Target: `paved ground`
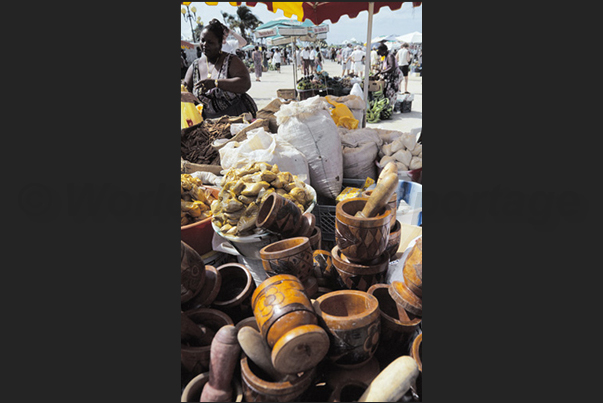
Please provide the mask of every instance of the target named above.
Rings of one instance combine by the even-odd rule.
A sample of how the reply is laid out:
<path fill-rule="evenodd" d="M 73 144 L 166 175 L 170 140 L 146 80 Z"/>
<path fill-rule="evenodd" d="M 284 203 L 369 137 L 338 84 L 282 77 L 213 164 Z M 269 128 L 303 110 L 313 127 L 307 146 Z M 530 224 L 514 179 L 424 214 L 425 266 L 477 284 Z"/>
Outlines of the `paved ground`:
<path fill-rule="evenodd" d="M 279 89 L 290 89 L 294 88 L 293 70 L 291 65 L 281 66 L 281 73 L 274 71 L 263 72 L 260 82 L 255 81 L 255 74 L 251 72 L 252 86 L 248 92 L 254 99 L 258 106 L 258 109 L 262 109 L 276 97 L 276 91 Z M 406 132 L 413 128 L 422 127 L 422 77 L 409 77 L 408 91 L 414 95 L 411 112 L 407 113 L 394 113 L 391 119 L 374 124 L 367 124 L 367 127 L 378 127 L 393 130 L 398 130 Z M 335 62 L 328 60 L 324 62 L 324 68 L 330 76 L 341 76 L 341 66 Z M 298 79 L 301 75 L 302 74 L 298 74 Z"/>

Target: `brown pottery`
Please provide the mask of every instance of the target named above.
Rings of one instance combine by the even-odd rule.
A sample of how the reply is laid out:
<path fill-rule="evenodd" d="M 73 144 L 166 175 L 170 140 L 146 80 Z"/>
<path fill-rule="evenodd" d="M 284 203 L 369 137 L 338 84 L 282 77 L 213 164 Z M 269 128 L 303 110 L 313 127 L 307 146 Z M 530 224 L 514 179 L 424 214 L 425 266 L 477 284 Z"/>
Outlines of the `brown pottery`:
<path fill-rule="evenodd" d="M 210 265 L 205 265 L 205 279 L 204 284 L 198 294 L 190 300 L 180 305 L 183 311 L 187 311 L 203 307 L 209 307 L 217 296 L 221 286 L 221 275 L 216 269 L 216 268 Z"/>
<path fill-rule="evenodd" d="M 337 385 L 336 385 L 333 391 L 329 397 L 328 402 L 357 402 L 366 390 L 369 385 L 365 383 L 357 380 L 347 380 Z"/>
<path fill-rule="evenodd" d="M 332 262 L 332 257 L 330 251 L 322 250 L 318 249 L 313 252 L 313 256 L 314 266 L 313 270 L 314 276 L 317 280 L 319 287 L 327 287 L 327 288 L 332 286 L 333 272 L 334 270 Z"/>
<path fill-rule="evenodd" d="M 304 401 L 299 399 L 310 386 L 316 373 L 314 366 L 301 374 L 296 375 L 296 378 L 290 381 L 279 382 L 275 382 L 245 355 L 240 362 L 241 373 L 243 390 L 245 401 L 250 402 L 287 402 Z"/>
<path fill-rule="evenodd" d="M 411 355 L 415 361 L 416 361 L 420 371 L 422 372 L 422 331 L 415 339 L 413 342 L 411 351 Z"/>
<path fill-rule="evenodd" d="M 328 331 L 330 346 L 327 356 L 335 365 L 351 368 L 362 366 L 373 357 L 379 343 L 381 325 L 377 298 L 365 292 L 354 290 L 339 290 L 320 296 L 314 303 L 314 307 L 319 319 L 319 324 Z"/>
<path fill-rule="evenodd" d="M 400 245 L 401 237 L 401 223 L 396 220 L 392 225 L 388 239 L 388 243 L 386 248 L 386 252 L 390 255 L 390 261 L 395 260 Z"/>
<path fill-rule="evenodd" d="M 340 288 L 344 288 L 363 291 L 367 291 L 371 285 L 384 282 L 389 264 L 389 255 L 385 252 L 372 261 L 365 263 L 355 263 L 349 261 L 347 255 L 344 255 L 337 245 L 331 251 L 333 265 L 335 269 L 333 274 L 335 282 Z"/>
<path fill-rule="evenodd" d="M 311 249 L 314 251 L 316 250 L 320 250 L 322 246 L 321 247 L 322 236 L 320 227 L 316 226 L 315 225 L 314 229 L 309 237 Z"/>
<path fill-rule="evenodd" d="M 209 378 L 209 372 L 205 372 L 198 375 L 191 380 L 189 382 L 185 387 L 182 392 L 181 398 L 181 402 L 199 402 L 204 385 L 208 382 Z M 234 395 L 234 402 L 243 402 L 243 391 L 240 380 L 236 377 L 233 377 L 232 383 L 232 387 L 235 392 Z"/>
<path fill-rule="evenodd" d="M 260 255 L 264 269 L 269 277 L 280 274 L 287 274 L 295 276 L 303 283 L 308 277 L 313 267 L 313 261 L 312 252 L 308 237 L 295 237 L 275 242 L 266 246 L 260 250 Z"/>
<path fill-rule="evenodd" d="M 410 345 L 413 338 L 417 331 L 422 319 L 416 317 L 412 314 L 407 312 L 401 317 L 399 314 L 396 302 L 392 298 L 389 293 L 390 284 L 374 284 L 369 288 L 368 293 L 376 297 L 379 302 L 379 308 L 381 319 L 381 341 L 380 348 L 383 348 L 383 355 L 392 359 L 400 355 L 408 355 L 410 350 Z"/>
<path fill-rule="evenodd" d="M 391 207 L 393 213 L 391 219 L 391 226 L 393 227 L 395 223 L 396 219 L 397 203 L 397 194 L 395 191 L 390 198 L 387 203 L 387 205 Z M 363 196 L 368 197 L 366 198 L 370 197 L 373 192 L 373 190 L 368 190 L 363 192 Z"/>
<path fill-rule="evenodd" d="M 190 300 L 199 293 L 204 284 L 205 276 L 205 265 L 199 254 L 195 250 L 181 240 L 181 304 Z"/>
<path fill-rule="evenodd" d="M 229 314 L 233 320 L 238 321 L 244 318 L 252 315 L 251 302 L 251 296 L 255 288 L 255 283 L 249 269 L 244 265 L 237 263 L 227 263 L 217 268 L 218 273 L 220 273 L 221 281 L 221 285 L 219 291 L 212 304 L 212 306 Z"/>
<path fill-rule="evenodd" d="M 380 364 L 374 356 L 364 365 L 358 368 L 348 369 L 339 367 L 329 362 L 325 371 L 326 383 L 333 391 L 337 390 L 341 391 L 346 384 L 350 381 L 360 382 L 360 383 L 364 384 L 364 390 L 359 394 L 362 394 L 366 388 L 380 372 Z"/>
<path fill-rule="evenodd" d="M 291 275 L 278 275 L 269 278 L 262 282 L 254 292 L 252 296 L 252 302 L 253 312 L 262 335 L 272 350 L 272 363 L 279 372 L 286 374 L 296 373 L 310 369 L 320 362 L 325 356 L 329 347 L 329 338 L 324 330 L 318 326 L 316 314 L 302 284 L 299 279 Z"/>
<path fill-rule="evenodd" d="M 404 282 L 413 293 L 418 297 L 422 298 L 422 279 L 417 275 L 416 266 L 422 266 L 421 262 L 416 264 L 417 265 L 405 264 L 403 270 L 403 274 Z M 421 270 L 422 273 L 422 267 Z"/>
<path fill-rule="evenodd" d="M 405 283 L 400 281 L 393 281 L 389 289 L 389 294 L 397 304 L 398 310 L 401 316 L 406 311 L 420 317 L 422 316 L 422 299 L 413 293 Z"/>
<path fill-rule="evenodd" d="M 296 235 L 301 228 L 302 218 L 302 212 L 295 203 L 287 199 L 275 192 L 269 194 L 260 206 L 256 222 L 257 227 L 286 238 Z"/>
<path fill-rule="evenodd" d="M 204 372 L 209 371 L 210 355 L 210 345 L 189 345 L 181 344 L 181 360 L 182 366 L 188 374 L 194 376 Z M 200 308 L 191 311 L 187 311 L 186 314 L 194 323 L 201 325 L 215 333 L 223 326 L 233 324 L 232 319 L 226 314 L 216 309 L 204 308 Z"/>
<path fill-rule="evenodd" d="M 335 237 L 337 245 L 345 256 L 351 261 L 360 262 L 370 261 L 382 255 L 386 248 L 390 234 L 392 209 L 389 205 L 385 205 L 382 209 L 378 211 L 376 216 L 368 218 L 354 217 L 357 212 L 362 211 L 368 199 L 366 198 L 350 198 L 337 203 L 336 210 Z"/>

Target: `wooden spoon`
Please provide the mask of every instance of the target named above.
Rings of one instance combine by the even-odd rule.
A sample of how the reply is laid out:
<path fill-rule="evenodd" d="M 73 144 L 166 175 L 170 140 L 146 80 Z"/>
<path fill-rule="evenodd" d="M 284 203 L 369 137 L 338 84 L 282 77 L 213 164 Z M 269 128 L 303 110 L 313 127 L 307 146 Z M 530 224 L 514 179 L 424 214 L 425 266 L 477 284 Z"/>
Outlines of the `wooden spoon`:
<path fill-rule="evenodd" d="M 355 216 L 362 218 L 369 218 L 374 216 L 383 208 L 397 188 L 398 182 L 398 177 L 397 173 L 389 173 L 384 176 L 382 180 L 378 184 L 368 199 L 363 210 L 356 213 Z"/>

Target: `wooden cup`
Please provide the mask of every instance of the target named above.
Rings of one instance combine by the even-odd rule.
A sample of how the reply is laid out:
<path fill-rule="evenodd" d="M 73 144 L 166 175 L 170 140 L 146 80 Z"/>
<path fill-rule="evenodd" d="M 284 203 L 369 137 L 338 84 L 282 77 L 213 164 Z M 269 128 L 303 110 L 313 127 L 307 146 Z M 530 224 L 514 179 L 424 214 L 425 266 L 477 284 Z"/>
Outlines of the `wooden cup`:
<path fill-rule="evenodd" d="M 205 276 L 205 265 L 199 254 L 195 250 L 181 240 L 181 304 L 190 300 L 199 293 L 204 284 Z"/>
<path fill-rule="evenodd" d="M 330 347 L 327 356 L 335 365 L 349 368 L 360 367 L 372 358 L 378 346 L 381 326 L 378 300 L 373 296 L 363 291 L 351 290 L 338 290 L 321 296 L 315 300 L 314 307 L 319 319 L 320 325 L 327 330 L 330 341 Z"/>
<path fill-rule="evenodd" d="M 351 198 L 339 202 L 336 207 L 336 215 L 335 232 L 336 244 L 345 255 L 351 261 L 360 263 L 372 260 L 382 255 L 387 246 L 390 232 L 392 210 L 389 205 L 385 205 L 378 213 L 375 217 L 366 218 L 356 217 L 355 214 L 363 209 L 368 199 L 369 198 Z"/>
<path fill-rule="evenodd" d="M 281 274 L 289 274 L 295 276 L 303 283 L 308 278 L 313 267 L 313 262 L 312 251 L 308 237 L 295 237 L 275 242 L 262 248 L 260 252 L 264 269 L 269 277 Z"/>
<path fill-rule="evenodd" d="M 347 256 L 342 253 L 337 245 L 331 251 L 333 266 L 335 269 L 333 274 L 335 282 L 340 288 L 344 288 L 363 291 L 367 291 L 370 286 L 374 284 L 384 282 L 389 263 L 389 255 L 385 252 L 380 256 L 372 261 L 363 263 L 350 262 Z"/>
<path fill-rule="evenodd" d="M 257 227 L 286 238 L 296 235 L 301 228 L 302 216 L 302 212 L 295 203 L 287 199 L 275 192 L 269 194 L 260 206 L 256 223 Z"/>

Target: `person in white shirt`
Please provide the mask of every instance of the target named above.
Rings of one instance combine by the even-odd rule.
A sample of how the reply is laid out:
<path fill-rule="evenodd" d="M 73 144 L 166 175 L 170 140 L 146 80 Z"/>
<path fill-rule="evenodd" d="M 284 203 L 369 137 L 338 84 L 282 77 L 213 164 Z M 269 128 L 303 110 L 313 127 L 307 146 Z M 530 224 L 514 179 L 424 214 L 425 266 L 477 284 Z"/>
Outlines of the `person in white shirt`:
<path fill-rule="evenodd" d="M 362 51 L 360 46 L 356 46 L 355 50 L 350 54 L 349 58 L 353 63 L 353 69 L 354 73 L 358 76 L 363 76 L 364 70 L 362 60 L 363 56 L 366 54 Z"/>
<path fill-rule="evenodd" d="M 234 31 L 229 29 L 228 31 L 225 31 L 222 47 L 222 51 L 228 53 L 235 54 L 236 50 L 241 48 L 245 46 L 247 42 L 243 37 Z M 234 40 L 229 40 L 228 38 L 231 34 L 234 38 Z"/>
<path fill-rule="evenodd" d="M 411 55 L 408 49 L 410 45 L 407 43 L 402 43 L 402 46 L 396 55 L 396 60 L 402 74 L 404 78 L 404 94 L 410 94 L 407 90 L 408 84 L 408 79 L 409 67 L 411 59 Z M 400 84 L 399 92 L 402 92 L 402 80 Z"/>
<path fill-rule="evenodd" d="M 273 56 L 273 63 L 277 71 L 280 73 L 281 61 L 281 54 L 280 49 L 277 48 L 274 53 Z"/>
<path fill-rule="evenodd" d="M 316 73 L 316 65 L 315 60 L 316 56 L 316 52 L 313 47 L 312 49 L 311 47 L 310 54 L 310 67 L 312 71 L 312 73 Z"/>
<path fill-rule="evenodd" d="M 350 73 L 351 67 L 351 62 L 349 61 L 349 57 L 352 52 L 352 46 L 351 44 L 347 44 L 347 46 L 343 49 L 341 54 L 342 70 L 342 77 L 345 75 Z"/>
<path fill-rule="evenodd" d="M 310 52 L 309 47 L 307 47 L 302 50 L 301 55 L 303 62 L 303 75 L 305 76 L 310 74 Z"/>

